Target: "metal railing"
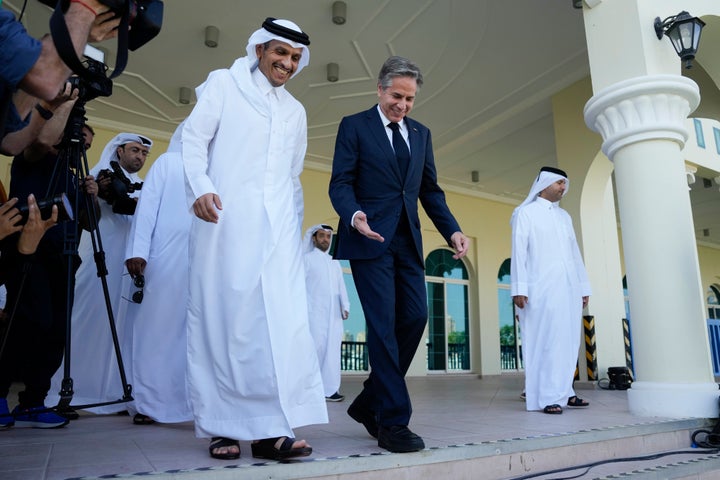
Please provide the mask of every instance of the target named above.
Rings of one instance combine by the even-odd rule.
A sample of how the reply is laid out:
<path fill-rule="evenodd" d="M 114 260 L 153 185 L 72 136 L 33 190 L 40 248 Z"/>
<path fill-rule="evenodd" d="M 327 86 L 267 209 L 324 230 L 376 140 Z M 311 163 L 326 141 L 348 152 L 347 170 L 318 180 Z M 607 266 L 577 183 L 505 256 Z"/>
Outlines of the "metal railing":
<path fill-rule="evenodd" d="M 343 341 L 341 344 L 341 371 L 368 371 L 369 366 L 367 346 L 365 342 Z M 470 366 L 469 348 L 466 343 L 448 343 L 447 370 L 469 370 Z"/>
<path fill-rule="evenodd" d="M 369 371 L 369 366 L 367 346 L 365 342 L 343 341 L 341 345 L 341 371 Z"/>
<path fill-rule="evenodd" d="M 516 346 L 514 345 L 500 345 L 501 353 L 501 370 L 515 370 L 519 368 L 517 359 Z"/>
<path fill-rule="evenodd" d="M 469 349 L 468 344 L 464 342 L 462 343 L 448 343 L 448 360 L 447 370 L 469 370 L 470 366 Z"/>

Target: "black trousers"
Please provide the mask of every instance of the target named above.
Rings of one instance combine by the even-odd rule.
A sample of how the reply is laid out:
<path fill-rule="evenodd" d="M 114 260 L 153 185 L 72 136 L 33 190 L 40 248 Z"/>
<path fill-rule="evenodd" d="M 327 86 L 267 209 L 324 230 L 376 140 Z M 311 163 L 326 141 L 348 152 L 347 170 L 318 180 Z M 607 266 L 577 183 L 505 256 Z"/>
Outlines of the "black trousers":
<path fill-rule="evenodd" d="M 71 280 L 69 285 L 67 258 L 60 254 L 50 255 L 38 253 L 29 265 L 20 262 L 7 273 L 6 287 L 8 293 L 5 311 L 9 316 L 19 298 L 3 355 L 0 359 L 0 398 L 7 397 L 11 383 L 17 381 L 24 383 L 25 389 L 19 393 L 19 403 L 24 407 L 42 406 L 50 388 L 51 378 L 60 366 L 63 359 L 68 313 L 72 307 L 74 288 L 74 274 L 78 262 L 73 260 Z"/>
<path fill-rule="evenodd" d="M 412 361 L 423 334 L 427 320 L 427 297 L 425 283 L 424 266 L 419 260 L 409 228 L 402 222 L 386 251 L 381 257 L 369 260 L 351 260 L 351 269 L 367 323 L 367 342 L 371 372 L 364 384 L 364 388 L 353 403 L 357 406 L 375 413 L 379 424 L 384 426 L 408 425 L 412 411 L 411 403 L 404 377 Z"/>

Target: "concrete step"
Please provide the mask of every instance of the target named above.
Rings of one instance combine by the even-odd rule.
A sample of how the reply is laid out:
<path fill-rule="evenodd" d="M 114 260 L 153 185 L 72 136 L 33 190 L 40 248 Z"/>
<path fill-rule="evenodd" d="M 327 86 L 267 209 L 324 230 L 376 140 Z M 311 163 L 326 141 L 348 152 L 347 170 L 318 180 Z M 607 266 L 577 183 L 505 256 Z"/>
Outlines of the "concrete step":
<path fill-rule="evenodd" d="M 616 427 L 590 429 L 581 431 L 431 448 L 410 454 L 383 453 L 314 459 L 294 463 L 292 469 L 285 463 L 274 462 L 152 473 L 152 479 L 196 480 L 323 479 L 341 480 L 420 479 L 486 480 L 555 479 L 565 478 L 592 479 L 630 478 L 640 480 L 651 479 L 692 479 L 699 480 L 720 479 L 720 453 L 703 449 L 690 449 L 691 434 L 698 429 L 711 429 L 716 421 L 707 419 L 682 419 L 655 423 L 641 423 Z M 641 460 L 635 457 L 679 451 L 688 452 L 681 455 L 669 455 L 650 460 Z M 583 474 L 584 469 L 560 472 L 564 468 L 590 464 L 599 464 Z"/>

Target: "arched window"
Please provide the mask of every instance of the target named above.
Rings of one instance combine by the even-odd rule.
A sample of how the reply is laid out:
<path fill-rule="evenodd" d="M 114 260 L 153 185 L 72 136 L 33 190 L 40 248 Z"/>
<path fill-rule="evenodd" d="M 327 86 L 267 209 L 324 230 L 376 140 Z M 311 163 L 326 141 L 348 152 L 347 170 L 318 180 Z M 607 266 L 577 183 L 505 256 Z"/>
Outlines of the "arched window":
<path fill-rule="evenodd" d="M 439 249 L 430 253 L 426 258 L 426 278 L 428 301 L 428 313 L 427 368 L 431 371 L 447 371 L 470 370 L 470 355 L 468 293 L 469 282 L 467 270 L 462 261 L 453 259 L 453 252 L 445 249 Z"/>
<path fill-rule="evenodd" d="M 499 320 L 500 342 L 501 366 L 501 370 L 518 370 L 522 368 L 521 342 L 520 339 L 519 322 L 515 319 L 514 307 L 510 288 L 511 278 L 510 274 L 511 270 L 511 259 L 507 258 L 502 263 L 498 271 L 497 278 L 497 287 Z"/>
<path fill-rule="evenodd" d="M 711 284 L 708 289 L 706 294 L 706 298 L 708 310 L 708 319 L 720 319 L 720 285 L 715 284 Z"/>

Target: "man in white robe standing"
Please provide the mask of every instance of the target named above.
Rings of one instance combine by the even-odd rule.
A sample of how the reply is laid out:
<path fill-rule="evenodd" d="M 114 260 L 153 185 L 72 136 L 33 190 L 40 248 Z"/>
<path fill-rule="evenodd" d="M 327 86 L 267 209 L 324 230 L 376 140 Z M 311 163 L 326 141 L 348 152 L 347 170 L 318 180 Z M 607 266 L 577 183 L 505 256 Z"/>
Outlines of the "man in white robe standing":
<path fill-rule="evenodd" d="M 107 270 L 106 281 L 128 384 L 132 384 L 128 367 L 131 363 L 130 325 L 125 320 L 127 310 L 138 306 L 131 302 L 132 279 L 126 272 L 124 263 L 127 238 L 130 229 L 134 207 L 141 190 L 135 189 L 122 198 L 108 191 L 108 180 L 102 180 L 101 170 L 112 169 L 111 162 L 117 162 L 122 172 L 131 183 L 139 185 L 143 182 L 137 172 L 142 169 L 153 142 L 147 137 L 133 133 L 119 133 L 105 147 L 97 164 L 89 172 L 97 178 L 100 190 L 98 202 L 100 206 L 98 226 Z M 124 393 L 109 323 L 105 299 L 95 260 L 91 235 L 84 234 L 79 244 L 78 252 L 82 262 L 76 274 L 75 296 L 72 313 L 71 334 L 70 371 L 74 386 L 72 405 L 83 405 L 114 401 L 123 398 Z M 105 414 L 127 410 L 125 402 L 87 409 L 95 413 Z M 64 365 L 53 376 L 51 391 L 59 392 L 64 373 Z M 122 203 L 124 213 L 116 213 Z"/>
<path fill-rule="evenodd" d="M 182 133 L 185 173 L 194 215 L 190 236 L 190 284 L 188 308 L 188 379 L 197 437 L 212 438 L 208 453 L 214 458 L 233 459 L 240 455 L 239 440 L 253 440 L 251 447 L 253 457 L 277 459 L 309 455 L 313 449 L 303 440 L 295 441 L 293 428 L 327 422 L 327 412 L 315 348 L 309 331 L 301 236 L 303 200 L 300 178 L 307 145 L 307 122 L 304 108 L 283 86 L 309 62 L 308 36 L 293 22 L 268 18 L 248 41 L 246 57 L 238 58 L 230 68 L 211 72 L 199 92 L 196 106 L 188 117 Z"/>
<path fill-rule="evenodd" d="M 512 214 L 511 293 L 520 321 L 525 378 L 526 410 L 561 415 L 564 405 L 571 407 L 587 407 L 588 403 L 575 395 L 573 384 L 581 337 L 582 310 L 587 306 L 591 291 L 588 278 L 577 243 L 571 218 L 567 212 L 559 207 L 559 202 L 570 185 L 565 171 L 543 166 L 526 199 Z"/>
<path fill-rule="evenodd" d="M 186 319 L 188 288 L 188 239 L 192 217 L 186 207 L 186 194 L 181 149 L 181 125 L 174 133 L 167 151 L 154 162 L 146 177 L 133 219 L 127 246 L 125 265 L 132 278 L 142 278 L 144 285 L 139 305 L 126 318 L 132 329 L 132 362 L 130 366 L 134 401 L 128 407 L 135 424 L 144 425 L 158 421 L 164 423 L 182 422 L 192 420 L 187 391 L 186 377 L 187 353 Z"/>
<path fill-rule="evenodd" d="M 341 402 L 345 397 L 339 393 L 341 379 L 341 349 L 343 330 L 343 321 L 348 318 L 350 306 L 341 266 L 339 261 L 333 259 L 328 252 L 331 243 L 333 228 L 327 225 L 319 224 L 308 229 L 304 237 L 306 277 L 310 331 L 316 347 L 326 401 Z"/>

